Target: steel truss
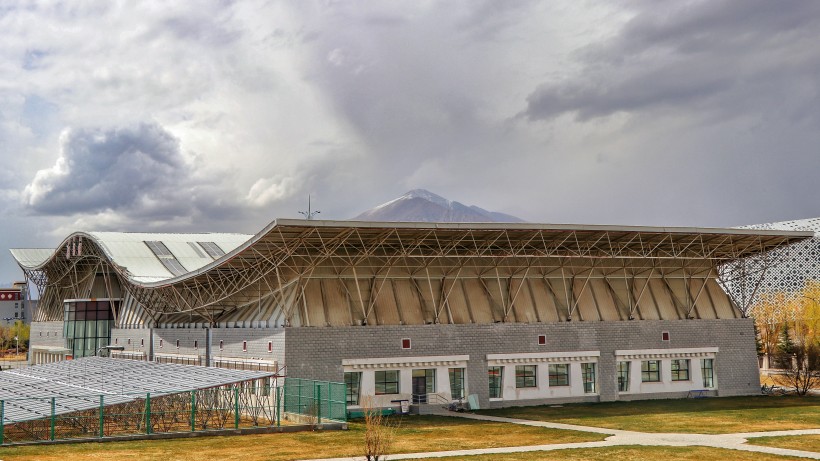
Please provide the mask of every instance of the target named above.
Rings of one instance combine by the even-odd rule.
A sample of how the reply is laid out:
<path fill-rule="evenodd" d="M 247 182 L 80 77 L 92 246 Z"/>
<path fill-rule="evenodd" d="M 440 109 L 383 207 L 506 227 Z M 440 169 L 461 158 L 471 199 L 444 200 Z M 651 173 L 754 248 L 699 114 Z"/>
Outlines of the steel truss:
<path fill-rule="evenodd" d="M 186 322 L 213 325 L 230 322 L 261 321 L 287 325 L 373 324 L 384 323 L 455 323 L 551 320 L 537 313 L 523 315 L 520 304 L 536 305 L 548 297 L 557 308 L 556 320 L 608 319 L 726 317 L 718 308 L 719 300 L 710 300 L 714 312 L 705 316 L 697 306 L 718 295 L 707 287 L 718 277 L 716 268 L 806 238 L 798 233 L 762 231 L 668 230 L 657 228 L 564 227 L 463 224 L 440 225 L 287 221 L 274 223 L 243 246 L 198 271 L 155 283 L 137 283 L 126 270 L 109 260 L 91 236 L 76 234 L 66 239 L 61 250 L 40 267 L 23 269 L 41 293 L 41 305 L 35 320 L 62 320 L 62 300 L 70 298 L 87 298 L 102 285 L 107 294 L 122 291 L 140 303 L 145 323 L 157 324 Z M 378 319 L 379 306 L 387 302 L 396 303 L 406 283 L 424 312 L 416 320 L 401 318 L 405 306 L 397 306 L 399 319 Z M 491 315 L 471 314 L 470 291 L 465 286 L 477 284 L 490 304 Z M 602 296 L 611 296 L 616 314 L 590 311 L 585 305 Z M 646 314 L 648 299 L 667 296 L 671 307 Z M 347 312 L 327 312 L 333 296 L 344 298 Z M 746 315 L 745 304 L 737 303 L 741 315 Z M 543 290 L 548 294 L 535 296 L 535 286 Z M 323 315 L 316 311 L 315 304 L 322 303 Z M 395 301 L 383 300 L 392 291 Z M 77 239 L 85 237 L 85 245 L 77 245 Z"/>

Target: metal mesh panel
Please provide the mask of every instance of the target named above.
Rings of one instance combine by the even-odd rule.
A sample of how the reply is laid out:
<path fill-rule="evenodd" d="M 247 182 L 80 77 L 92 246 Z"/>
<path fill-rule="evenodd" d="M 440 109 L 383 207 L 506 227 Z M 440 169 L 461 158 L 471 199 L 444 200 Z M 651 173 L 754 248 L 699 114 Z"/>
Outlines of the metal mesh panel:
<path fill-rule="evenodd" d="M 346 421 L 347 417 L 346 396 L 345 384 L 323 381 L 318 381 L 293 378 L 285 378 L 283 389 L 283 412 L 317 418 L 317 422 L 324 420 Z"/>

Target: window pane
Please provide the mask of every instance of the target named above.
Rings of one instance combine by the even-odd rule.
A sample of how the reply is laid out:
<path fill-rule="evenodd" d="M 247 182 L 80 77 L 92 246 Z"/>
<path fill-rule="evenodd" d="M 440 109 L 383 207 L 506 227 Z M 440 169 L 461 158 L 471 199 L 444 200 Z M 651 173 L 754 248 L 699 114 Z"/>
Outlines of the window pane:
<path fill-rule="evenodd" d="M 360 390 L 361 372 L 346 372 L 344 375 L 345 379 L 347 399 L 347 405 L 358 405 L 359 403 Z"/>
<path fill-rule="evenodd" d="M 582 363 L 582 374 L 584 389 L 584 393 L 596 393 L 596 382 L 595 363 Z"/>
<path fill-rule="evenodd" d="M 672 381 L 685 381 L 689 380 L 689 359 L 676 359 L 671 361 L 671 373 Z"/>
<path fill-rule="evenodd" d="M 489 387 L 489 398 L 502 398 L 503 368 L 503 367 L 488 367 Z"/>
<path fill-rule="evenodd" d="M 536 376 L 537 365 L 522 365 L 520 366 L 516 366 L 516 388 L 526 388 L 537 387 Z"/>
<path fill-rule="evenodd" d="M 701 368 L 703 379 L 703 388 L 714 388 L 714 378 L 713 359 L 703 359 L 701 362 Z"/>
<path fill-rule="evenodd" d="M 627 392 L 629 389 L 629 380 L 630 362 L 618 362 L 617 368 L 618 376 L 618 392 Z"/>
<path fill-rule="evenodd" d="M 549 364 L 549 386 L 569 386 L 569 364 Z"/>
<path fill-rule="evenodd" d="M 642 382 L 660 382 L 660 360 L 650 360 L 648 361 L 642 361 L 641 368 L 641 372 Z"/>
<path fill-rule="evenodd" d="M 391 394 L 395 394 L 399 393 L 399 387 L 398 383 L 399 375 L 399 370 L 391 370 L 387 371 L 375 371 L 375 395 Z"/>
<path fill-rule="evenodd" d="M 449 377 L 451 396 L 452 399 L 464 399 L 464 368 L 449 368 Z"/>

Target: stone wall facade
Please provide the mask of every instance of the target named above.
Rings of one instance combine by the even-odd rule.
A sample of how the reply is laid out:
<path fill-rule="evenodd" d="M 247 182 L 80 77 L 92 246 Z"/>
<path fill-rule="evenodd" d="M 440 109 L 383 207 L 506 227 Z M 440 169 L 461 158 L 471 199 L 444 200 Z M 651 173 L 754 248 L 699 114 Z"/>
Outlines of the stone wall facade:
<path fill-rule="evenodd" d="M 285 357 L 289 376 L 342 382 L 344 375 L 342 360 L 388 357 L 454 356 L 469 355 L 467 366 L 467 393 L 478 395 L 481 407 L 597 400 L 604 401 L 651 398 L 653 393 L 624 395 L 618 392 L 615 350 L 653 350 L 699 348 L 717 348 L 714 365 L 717 384 L 713 394 L 722 396 L 759 394 L 759 382 L 754 332 L 752 319 L 723 319 L 719 320 L 696 320 L 589 322 L 538 324 L 505 324 L 341 327 L 325 328 L 288 328 Z M 597 361 L 597 399 L 586 396 L 561 399 L 538 399 L 489 402 L 487 354 L 526 354 L 576 351 L 600 351 Z M 667 392 L 660 388 L 658 394 L 666 397 L 685 396 L 687 392 Z M 402 349 L 402 339 L 411 339 L 411 349 Z M 546 335 L 546 344 L 539 346 L 538 335 Z M 663 339 L 663 332 L 668 332 L 668 342 Z M 693 383 L 693 387 L 700 388 L 700 383 Z"/>

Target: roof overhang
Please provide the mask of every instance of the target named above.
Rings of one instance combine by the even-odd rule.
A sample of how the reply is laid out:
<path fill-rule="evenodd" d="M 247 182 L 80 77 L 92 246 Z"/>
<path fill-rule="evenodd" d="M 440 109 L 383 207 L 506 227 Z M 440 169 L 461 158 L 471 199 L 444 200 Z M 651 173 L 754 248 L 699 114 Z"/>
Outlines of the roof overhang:
<path fill-rule="evenodd" d="M 756 255 L 813 237 L 813 232 L 724 228 L 668 227 L 516 223 L 460 223 L 380 222 L 286 219 L 277 219 L 221 258 L 180 276 L 154 281 L 139 280 L 136 273 L 125 274 L 134 284 L 146 288 L 160 287 L 184 282 L 212 270 L 233 270 L 286 256 L 327 253 L 331 247 L 336 252 L 354 253 L 373 252 L 383 255 L 402 253 L 409 257 L 541 257 L 702 259 L 720 263 Z M 39 249 L 33 250 L 12 249 L 12 254 L 24 270 L 38 270 L 60 255 L 60 251 Z M 64 244 L 77 234 L 97 240 L 99 233 L 77 233 L 65 239 Z M 168 234 L 143 234 L 160 241 Z M 116 268 L 116 258 L 109 258 Z M 105 248 L 105 242 L 99 241 L 100 246 Z"/>

